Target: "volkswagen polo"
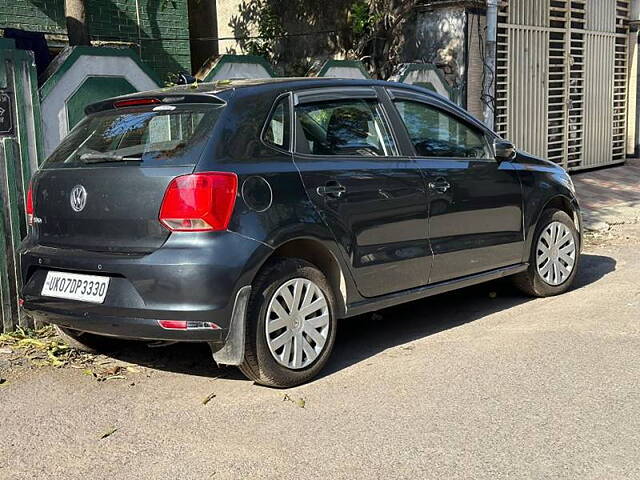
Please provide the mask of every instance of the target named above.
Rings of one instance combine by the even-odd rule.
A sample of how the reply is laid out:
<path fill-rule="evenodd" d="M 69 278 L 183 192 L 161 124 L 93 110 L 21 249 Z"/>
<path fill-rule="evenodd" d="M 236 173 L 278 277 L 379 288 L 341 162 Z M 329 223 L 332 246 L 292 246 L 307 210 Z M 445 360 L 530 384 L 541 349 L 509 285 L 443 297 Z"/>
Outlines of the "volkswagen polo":
<path fill-rule="evenodd" d="M 31 227 L 21 251 L 24 308 L 38 319 L 52 323 L 69 344 L 81 349 L 99 349 L 104 337 L 209 343 L 217 364 L 237 365 L 248 378 L 268 386 L 288 387 L 310 380 L 325 366 L 335 342 L 337 320 L 506 276 L 530 296 L 551 296 L 567 291 L 576 274 L 581 249 L 580 212 L 572 181 L 561 167 L 518 150 L 464 111 L 442 97 L 419 87 L 379 81 L 335 79 L 276 79 L 191 85 L 104 100 L 86 107 L 86 115 L 33 176 L 27 204 Z"/>

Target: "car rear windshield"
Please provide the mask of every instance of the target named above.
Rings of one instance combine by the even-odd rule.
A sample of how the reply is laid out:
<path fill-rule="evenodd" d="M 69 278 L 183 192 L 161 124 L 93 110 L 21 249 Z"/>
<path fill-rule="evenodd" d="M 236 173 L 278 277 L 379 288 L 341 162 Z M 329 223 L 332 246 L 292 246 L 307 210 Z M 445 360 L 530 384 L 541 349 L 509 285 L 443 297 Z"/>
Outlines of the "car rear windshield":
<path fill-rule="evenodd" d="M 146 167 L 167 166 L 186 166 L 195 165 L 223 108 L 221 105 L 186 105 L 182 106 L 163 105 L 152 108 L 148 107 L 123 110 L 111 110 L 90 115 L 77 125 L 61 143 L 44 164 L 44 168 L 57 168 L 91 166 L 98 164 L 127 165 L 135 164 Z"/>

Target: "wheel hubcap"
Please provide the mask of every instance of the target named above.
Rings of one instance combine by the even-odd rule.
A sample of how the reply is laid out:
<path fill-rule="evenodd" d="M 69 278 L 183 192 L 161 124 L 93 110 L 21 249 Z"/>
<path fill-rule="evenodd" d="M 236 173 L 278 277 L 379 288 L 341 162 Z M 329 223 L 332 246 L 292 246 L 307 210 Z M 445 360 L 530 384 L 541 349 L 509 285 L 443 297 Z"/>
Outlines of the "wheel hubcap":
<path fill-rule="evenodd" d="M 298 369 L 305 368 L 318 358 L 324 349 L 329 331 L 330 316 L 327 300 L 321 289 L 312 281 L 302 278 L 296 278 L 286 282 L 278 288 L 271 299 L 267 310 L 265 323 L 267 344 L 272 355 L 279 364 L 291 369 Z"/>
<path fill-rule="evenodd" d="M 548 284 L 553 286 L 557 286 L 565 282 L 568 278 L 573 270 L 575 265 L 576 247 L 574 237 L 570 229 L 564 224 L 560 222 L 552 222 L 546 228 L 541 235 L 537 244 L 536 257 L 536 262 L 537 270 L 541 278 Z"/>

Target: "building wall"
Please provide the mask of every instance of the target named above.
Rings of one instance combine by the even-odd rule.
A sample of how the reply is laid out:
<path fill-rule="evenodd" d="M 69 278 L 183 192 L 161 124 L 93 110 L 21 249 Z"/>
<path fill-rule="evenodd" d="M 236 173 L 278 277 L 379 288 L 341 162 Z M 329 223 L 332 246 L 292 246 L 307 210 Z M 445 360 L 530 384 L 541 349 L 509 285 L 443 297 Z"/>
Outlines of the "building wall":
<path fill-rule="evenodd" d="M 165 8 L 161 9 L 162 0 L 88 0 L 87 5 L 89 31 L 93 42 L 127 42 L 135 45 L 143 61 L 149 65 L 165 80 L 170 72 L 191 71 L 187 0 L 175 0 L 167 3 Z M 0 0 L 0 28 L 16 28 L 25 30 L 64 35 L 66 31 L 64 12 L 64 0 Z"/>
<path fill-rule="evenodd" d="M 218 43 L 218 49 L 220 54 L 229 53 L 243 53 L 239 43 L 235 40 L 236 32 L 233 26 L 234 19 L 240 15 L 241 0 L 216 0 L 217 28 L 218 35 L 220 39 Z M 250 32 L 252 35 L 256 32 Z"/>
<path fill-rule="evenodd" d="M 217 25 L 220 54 L 242 54 L 249 53 L 246 48 L 248 37 L 258 35 L 258 25 L 264 14 L 264 9 L 259 7 L 267 7 L 275 17 L 279 19 L 279 25 L 286 36 L 272 43 L 274 66 L 279 75 L 305 75 L 312 67 L 322 65 L 326 59 L 342 58 L 340 54 L 341 48 L 337 32 L 344 29 L 348 11 L 354 0 L 300 0 L 296 3 L 279 0 L 217 0 Z"/>
<path fill-rule="evenodd" d="M 402 56 L 405 61 L 430 64 L 440 68 L 451 88 L 455 90 L 464 97 L 467 61 L 466 52 L 466 40 L 465 36 L 467 19 L 465 8 L 458 6 L 452 6 L 447 8 L 430 8 L 418 10 L 413 28 L 408 33 L 408 40 L 403 49 Z"/>

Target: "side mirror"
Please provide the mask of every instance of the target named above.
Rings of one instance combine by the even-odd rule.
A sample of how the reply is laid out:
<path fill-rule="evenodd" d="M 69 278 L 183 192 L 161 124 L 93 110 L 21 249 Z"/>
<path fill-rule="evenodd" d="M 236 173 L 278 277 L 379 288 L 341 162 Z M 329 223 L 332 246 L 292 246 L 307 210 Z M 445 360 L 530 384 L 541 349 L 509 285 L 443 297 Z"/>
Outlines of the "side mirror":
<path fill-rule="evenodd" d="M 516 148 L 514 144 L 508 141 L 500 140 L 496 140 L 494 143 L 494 151 L 496 160 L 499 162 L 512 160 L 516 155 Z"/>

